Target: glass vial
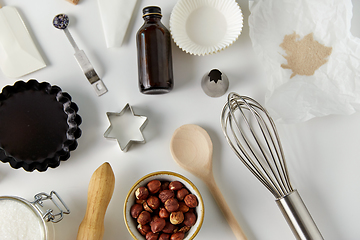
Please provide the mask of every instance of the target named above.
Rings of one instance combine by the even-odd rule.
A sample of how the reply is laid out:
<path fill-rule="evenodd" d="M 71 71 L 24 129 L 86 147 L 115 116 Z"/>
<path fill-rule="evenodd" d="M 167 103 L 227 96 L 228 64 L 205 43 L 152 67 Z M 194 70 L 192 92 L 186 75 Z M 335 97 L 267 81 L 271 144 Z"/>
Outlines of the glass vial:
<path fill-rule="evenodd" d="M 159 94 L 166 93 L 172 90 L 173 86 L 173 74 L 172 61 L 171 40 L 170 33 L 161 22 L 162 15 L 160 7 L 154 6 L 150 6 L 143 9 L 143 15 L 144 23 L 142 27 L 138 30 L 136 38 L 137 43 L 138 65 L 138 69 L 139 91 L 145 94 Z"/>

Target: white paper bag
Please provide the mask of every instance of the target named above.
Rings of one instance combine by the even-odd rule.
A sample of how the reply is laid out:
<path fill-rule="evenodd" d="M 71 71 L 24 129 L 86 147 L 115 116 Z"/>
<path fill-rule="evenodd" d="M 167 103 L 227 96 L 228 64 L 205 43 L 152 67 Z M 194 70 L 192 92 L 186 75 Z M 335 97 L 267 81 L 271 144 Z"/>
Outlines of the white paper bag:
<path fill-rule="evenodd" d="M 268 91 L 266 95 L 266 106 L 274 119 L 285 122 L 296 122 L 305 121 L 315 117 L 324 116 L 332 114 L 351 114 L 360 109 L 360 39 L 353 37 L 350 32 L 352 12 L 352 4 L 350 0 L 250 0 L 249 5 L 251 13 L 249 18 L 250 36 L 254 50 L 263 65 L 268 77 Z M 281 67 L 289 64 L 286 58 L 287 52 L 280 45 L 284 42 L 284 37 L 297 34 L 296 42 L 303 40 L 307 35 L 312 34 L 314 41 L 321 45 L 331 48 L 331 53 L 324 63 L 311 76 L 294 74 L 293 70 Z"/>
<path fill-rule="evenodd" d="M 99 9 L 103 28 L 107 47 L 109 48 L 114 47 L 120 47 L 122 44 L 130 21 L 136 4 L 138 0 L 98 0 Z"/>

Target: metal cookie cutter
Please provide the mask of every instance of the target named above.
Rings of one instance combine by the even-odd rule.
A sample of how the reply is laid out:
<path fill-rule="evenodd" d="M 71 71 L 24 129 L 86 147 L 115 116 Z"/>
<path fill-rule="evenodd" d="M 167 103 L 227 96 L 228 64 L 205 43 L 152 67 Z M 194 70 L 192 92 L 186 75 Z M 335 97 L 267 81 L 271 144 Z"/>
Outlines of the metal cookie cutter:
<path fill-rule="evenodd" d="M 121 150 L 125 152 L 130 148 L 133 143 L 146 143 L 142 131 L 146 125 L 148 120 L 146 116 L 136 115 L 133 110 L 131 106 L 127 103 L 120 113 L 114 112 L 108 112 L 106 113 L 110 123 L 110 125 L 104 134 L 104 137 L 108 139 L 115 139 L 118 143 Z M 134 133 L 129 133 L 129 126 L 128 128 L 130 122 L 122 121 L 126 112 L 130 112 L 132 116 L 138 118 L 142 119 L 142 124 L 141 122 L 139 129 L 138 127 L 139 132 L 137 132 L 139 136 L 138 138 L 134 137 Z M 123 143 L 125 139 L 126 144 Z M 133 124 L 133 120 L 131 123 Z"/>

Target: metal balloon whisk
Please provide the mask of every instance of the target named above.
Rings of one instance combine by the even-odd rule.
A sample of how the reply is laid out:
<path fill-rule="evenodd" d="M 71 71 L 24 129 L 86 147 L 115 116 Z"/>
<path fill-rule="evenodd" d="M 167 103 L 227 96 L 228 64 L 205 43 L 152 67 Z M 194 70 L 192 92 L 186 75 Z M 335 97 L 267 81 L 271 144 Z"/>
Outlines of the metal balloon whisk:
<path fill-rule="evenodd" d="M 249 97 L 239 95 L 235 93 L 229 93 L 227 102 L 223 108 L 221 118 L 222 129 L 227 140 L 230 146 L 241 161 L 274 196 L 278 205 L 297 239 L 302 240 L 319 240 L 323 238 L 311 216 L 297 191 L 292 188 L 290 181 L 282 147 L 275 124 L 266 109 L 261 106 L 258 102 Z"/>

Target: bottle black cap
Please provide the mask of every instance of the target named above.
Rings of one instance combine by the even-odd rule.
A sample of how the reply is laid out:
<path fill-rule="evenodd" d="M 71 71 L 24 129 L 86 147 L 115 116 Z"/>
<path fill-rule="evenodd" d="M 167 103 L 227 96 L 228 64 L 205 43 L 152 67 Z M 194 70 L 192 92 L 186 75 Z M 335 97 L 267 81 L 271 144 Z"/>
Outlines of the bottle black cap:
<path fill-rule="evenodd" d="M 156 14 L 161 15 L 161 8 L 157 6 L 150 6 L 143 8 L 143 15 L 145 15 Z"/>

